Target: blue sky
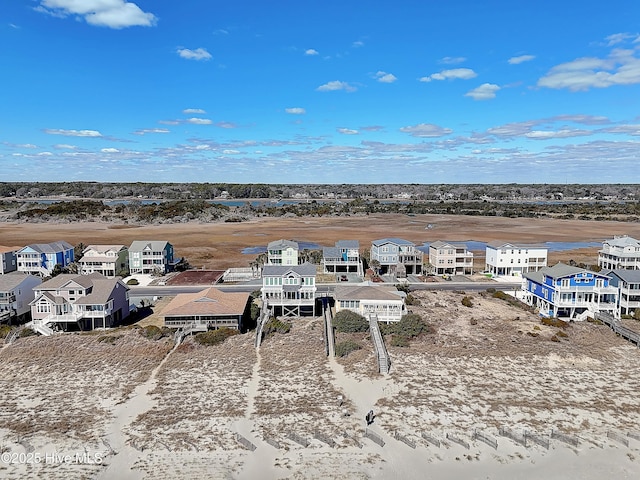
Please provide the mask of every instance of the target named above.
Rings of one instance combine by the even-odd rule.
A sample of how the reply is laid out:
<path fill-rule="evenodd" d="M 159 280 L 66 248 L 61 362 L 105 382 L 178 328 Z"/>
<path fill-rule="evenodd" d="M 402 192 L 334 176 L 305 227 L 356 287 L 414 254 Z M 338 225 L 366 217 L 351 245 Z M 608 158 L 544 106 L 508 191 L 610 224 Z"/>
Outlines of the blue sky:
<path fill-rule="evenodd" d="M 208 0 L 15 0 L 4 2 L 0 16 L 0 181 L 94 181 L 325 183 L 638 183 L 640 173 L 640 3 L 631 0 L 518 2 L 497 0 L 474 1 L 250 1 L 220 2 Z"/>

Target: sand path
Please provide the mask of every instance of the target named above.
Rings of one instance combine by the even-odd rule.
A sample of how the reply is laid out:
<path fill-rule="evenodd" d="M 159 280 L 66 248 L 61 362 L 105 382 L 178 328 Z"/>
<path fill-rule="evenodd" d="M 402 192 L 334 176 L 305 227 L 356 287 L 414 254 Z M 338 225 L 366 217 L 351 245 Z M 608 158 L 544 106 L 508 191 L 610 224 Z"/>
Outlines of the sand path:
<path fill-rule="evenodd" d="M 131 423 L 135 421 L 138 416 L 153 408 L 156 402 L 152 399 L 151 394 L 157 384 L 157 374 L 172 354 L 182 342 L 178 341 L 151 373 L 148 380 L 136 387 L 131 397 L 126 401 L 117 405 L 114 409 L 114 419 L 103 441 L 113 452 L 113 456 L 109 462 L 108 467 L 98 475 L 97 480 L 108 480 L 116 478 L 120 480 L 141 480 L 145 477 L 142 472 L 132 469 L 141 452 L 127 443 L 125 433 Z"/>

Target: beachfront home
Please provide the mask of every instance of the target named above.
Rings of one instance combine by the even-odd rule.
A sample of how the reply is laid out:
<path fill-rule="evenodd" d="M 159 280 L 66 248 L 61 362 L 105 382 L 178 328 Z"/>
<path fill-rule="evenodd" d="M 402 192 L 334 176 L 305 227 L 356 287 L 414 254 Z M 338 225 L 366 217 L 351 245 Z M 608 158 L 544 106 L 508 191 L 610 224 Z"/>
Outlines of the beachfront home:
<path fill-rule="evenodd" d="M 268 256 L 266 265 L 286 265 L 284 266 L 298 265 L 298 258 L 299 246 L 297 242 L 281 239 L 269 243 L 267 249 L 267 254 Z"/>
<path fill-rule="evenodd" d="M 429 262 L 433 270 L 436 275 L 471 275 L 473 272 L 473 253 L 468 251 L 465 243 L 457 243 L 451 242 L 437 241 L 429 244 Z"/>
<path fill-rule="evenodd" d="M 78 273 L 85 275 L 93 273 L 99 273 L 109 278 L 114 278 L 116 275 L 124 277 L 128 274 L 128 248 L 123 245 L 90 245 L 83 250 L 83 255 L 78 261 Z"/>
<path fill-rule="evenodd" d="M 30 312 L 30 303 L 34 298 L 34 293 L 33 289 L 42 283 L 41 277 L 21 272 L 12 272 L 0 276 L 0 322 L 4 322 L 23 321 Z"/>
<path fill-rule="evenodd" d="M 316 272 L 316 266 L 308 263 L 291 266 L 265 265 L 262 272 L 262 299 L 268 308 L 273 307 L 275 315 L 292 316 L 313 315 L 315 310 L 315 300 L 316 286 L 315 282 Z"/>
<path fill-rule="evenodd" d="M 19 248 L 11 247 L 0 246 L 0 275 L 15 271 L 17 270 L 17 260 L 16 253 Z"/>
<path fill-rule="evenodd" d="M 395 275 L 399 277 L 404 277 L 408 275 L 420 274 L 422 271 L 423 253 L 417 249 L 415 244 L 409 241 L 398 238 L 386 238 L 372 241 L 372 247 L 370 253 L 370 263 L 375 260 L 379 262 L 380 268 L 380 274 L 386 274 Z"/>
<path fill-rule="evenodd" d="M 97 273 L 86 275 L 61 274 L 41 284 L 35 288 L 35 299 L 30 303 L 34 330 L 44 334 L 48 333 L 54 325 L 65 330 L 72 326 L 82 330 L 92 330 L 96 328 L 108 328 L 117 326 L 130 314 L 129 295 L 129 288 L 118 278 L 109 278 Z"/>
<path fill-rule="evenodd" d="M 335 247 L 323 247 L 323 255 L 322 264 L 324 273 L 352 273 L 362 277 L 363 273 L 363 268 L 359 253 L 359 240 L 340 240 L 335 243 Z"/>
<path fill-rule="evenodd" d="M 548 248 L 544 245 L 522 244 L 516 244 L 500 242 L 489 242 L 486 247 L 486 262 L 485 271 L 490 273 L 495 276 L 503 276 L 520 275 L 527 272 L 534 272 L 546 267 L 547 265 Z"/>
<path fill-rule="evenodd" d="M 63 268 L 74 262 L 74 247 L 65 241 L 58 241 L 45 244 L 31 244 L 20 249 L 16 252 L 17 266 L 17 270 L 26 273 L 39 275 L 43 277 L 51 275 L 56 265 L 58 265 Z"/>
<path fill-rule="evenodd" d="M 559 263 L 552 267 L 547 267 L 534 272 L 527 272 L 523 274 L 523 282 L 524 302 L 538 308 L 541 316 L 564 318 L 574 320 L 584 320 L 588 316 L 592 316 L 596 313 L 607 313 L 619 318 L 617 306 L 618 296 L 618 288 L 611 284 L 611 276 L 576 267 Z"/>
<path fill-rule="evenodd" d="M 604 241 L 602 249 L 598 251 L 598 265 L 603 269 L 613 270 L 618 269 L 640 270 L 640 241 L 626 235 L 624 236 L 617 236 L 610 240 Z"/>
<path fill-rule="evenodd" d="M 176 295 L 167 305 L 160 314 L 164 321 L 164 326 L 172 328 L 191 328 L 197 331 L 203 331 L 225 327 L 242 330 L 247 323 L 250 312 L 250 294 L 239 292 L 223 292 L 218 289 L 211 287 L 196 293 L 185 293 Z"/>
<path fill-rule="evenodd" d="M 174 252 L 173 247 L 168 241 L 134 241 L 128 249 L 129 263 L 129 269 L 131 274 L 166 274 L 174 263 Z"/>
<path fill-rule="evenodd" d="M 614 286 L 618 289 L 618 318 L 623 315 L 633 315 L 640 307 L 640 270 L 636 269 L 632 270 L 626 269 L 617 269 L 615 270 L 603 270 L 601 273 L 611 278 L 610 284 Z"/>
<path fill-rule="evenodd" d="M 407 313 L 405 305 L 406 294 L 397 290 L 394 286 L 385 286 L 366 284 L 359 285 L 343 285 L 336 287 L 334 294 L 336 313 L 342 310 L 349 310 L 357 313 L 368 319 L 370 315 L 376 315 L 378 321 L 387 323 L 399 321 L 403 315 Z"/>

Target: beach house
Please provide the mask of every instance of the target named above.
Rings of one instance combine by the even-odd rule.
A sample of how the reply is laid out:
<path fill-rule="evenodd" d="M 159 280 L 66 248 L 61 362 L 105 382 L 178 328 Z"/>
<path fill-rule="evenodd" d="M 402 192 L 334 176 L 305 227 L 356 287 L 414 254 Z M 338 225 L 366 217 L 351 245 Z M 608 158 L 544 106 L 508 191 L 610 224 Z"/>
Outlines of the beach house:
<path fill-rule="evenodd" d="M 298 265 L 298 258 L 299 246 L 297 242 L 281 239 L 269 243 L 267 247 L 267 261 L 266 265 L 283 265 L 285 266 Z"/>
<path fill-rule="evenodd" d="M 341 240 L 336 242 L 334 247 L 323 247 L 323 253 L 322 264 L 324 273 L 352 273 L 362 277 L 363 273 L 363 267 L 359 252 L 359 240 Z"/>
<path fill-rule="evenodd" d="M 437 241 L 429 244 L 429 262 L 433 271 L 437 275 L 469 275 L 473 273 L 473 253 L 467 250 L 467 245 L 464 243 Z"/>
<path fill-rule="evenodd" d="M 370 265 L 374 260 L 380 263 L 380 274 L 386 274 L 395 275 L 399 277 L 404 277 L 408 275 L 420 274 L 422 272 L 423 256 L 423 252 L 417 249 L 415 244 L 407 240 L 396 238 L 385 238 L 372 241 L 372 247 L 370 253 Z"/>
<path fill-rule="evenodd" d="M 168 272 L 174 263 L 174 252 L 172 244 L 167 241 L 150 241 L 143 240 L 132 242 L 128 249 L 129 263 L 129 269 L 131 274 L 164 274 Z"/>
<path fill-rule="evenodd" d="M 640 270 L 640 241 L 626 235 L 624 236 L 618 236 L 603 242 L 602 249 L 598 251 L 598 264 L 602 269 L 613 270 L 621 269 Z"/>
<path fill-rule="evenodd" d="M 30 303 L 34 298 L 34 293 L 33 289 L 42 283 L 41 277 L 21 272 L 12 272 L 0 276 L 0 322 L 5 323 L 11 323 L 14 321 L 21 321 L 25 320 L 31 310 Z"/>
<path fill-rule="evenodd" d="M 607 313 L 619 318 L 617 305 L 618 297 L 618 289 L 610 283 L 611 277 L 605 274 L 591 271 L 581 268 L 559 263 L 551 267 L 546 267 L 537 271 L 524 273 L 522 289 L 524 293 L 523 301 L 537 308 L 541 316 L 562 318 L 573 320 L 583 320 L 596 313 Z"/>
<path fill-rule="evenodd" d="M 51 275 L 56 265 L 58 265 L 63 268 L 74 262 L 74 247 L 66 241 L 58 241 L 44 244 L 31 244 L 20 249 L 16 252 L 17 270 L 23 272 L 31 274 L 35 274 L 43 277 Z"/>
<path fill-rule="evenodd" d="M 615 270 L 603 270 L 601 273 L 611 278 L 610 284 L 618 289 L 618 318 L 623 315 L 634 315 L 637 310 L 640 309 L 640 270 L 636 269 L 631 270 L 627 269 L 617 269 Z"/>
<path fill-rule="evenodd" d="M 0 246 L 0 275 L 7 273 L 12 272 L 17 270 L 17 260 L 16 253 L 19 248 L 11 247 Z"/>
<path fill-rule="evenodd" d="M 90 245 L 83 250 L 83 255 L 78 261 L 78 273 L 85 275 L 93 273 L 99 273 L 109 278 L 113 278 L 117 275 L 124 276 L 128 275 L 128 248 L 123 245 Z"/>
<path fill-rule="evenodd" d="M 274 308 L 274 314 L 285 316 L 294 316 L 313 315 L 315 311 L 315 300 L 316 286 L 315 282 L 316 272 L 316 266 L 309 263 L 305 263 L 301 265 L 286 266 L 274 265 L 265 265 L 262 272 L 262 299 L 268 308 Z"/>
<path fill-rule="evenodd" d="M 336 287 L 334 294 L 336 313 L 342 310 L 349 310 L 357 313 L 367 318 L 371 315 L 377 316 L 378 321 L 387 323 L 399 321 L 403 315 L 407 313 L 405 305 L 406 293 L 396 290 L 395 286 L 383 286 L 377 285 L 364 284 L 360 285 L 343 285 Z"/>
<path fill-rule="evenodd" d="M 548 248 L 543 245 L 527 244 L 518 244 L 499 242 L 491 242 L 486 245 L 486 260 L 485 271 L 490 273 L 495 276 L 503 276 L 520 275 L 527 272 L 534 272 L 546 267 L 547 265 Z"/>

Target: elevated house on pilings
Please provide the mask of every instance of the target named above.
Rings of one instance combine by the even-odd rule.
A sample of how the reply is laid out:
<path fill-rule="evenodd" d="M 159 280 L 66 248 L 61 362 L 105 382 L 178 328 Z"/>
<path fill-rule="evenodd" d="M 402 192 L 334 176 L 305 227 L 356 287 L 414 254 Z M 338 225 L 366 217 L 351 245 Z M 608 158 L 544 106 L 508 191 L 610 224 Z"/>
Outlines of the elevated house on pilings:
<path fill-rule="evenodd" d="M 302 316 L 315 314 L 316 274 L 316 266 L 309 263 L 305 263 L 301 265 L 284 266 L 276 265 L 265 265 L 262 272 L 262 300 L 268 303 L 269 307 L 274 309 L 275 316 Z"/>

